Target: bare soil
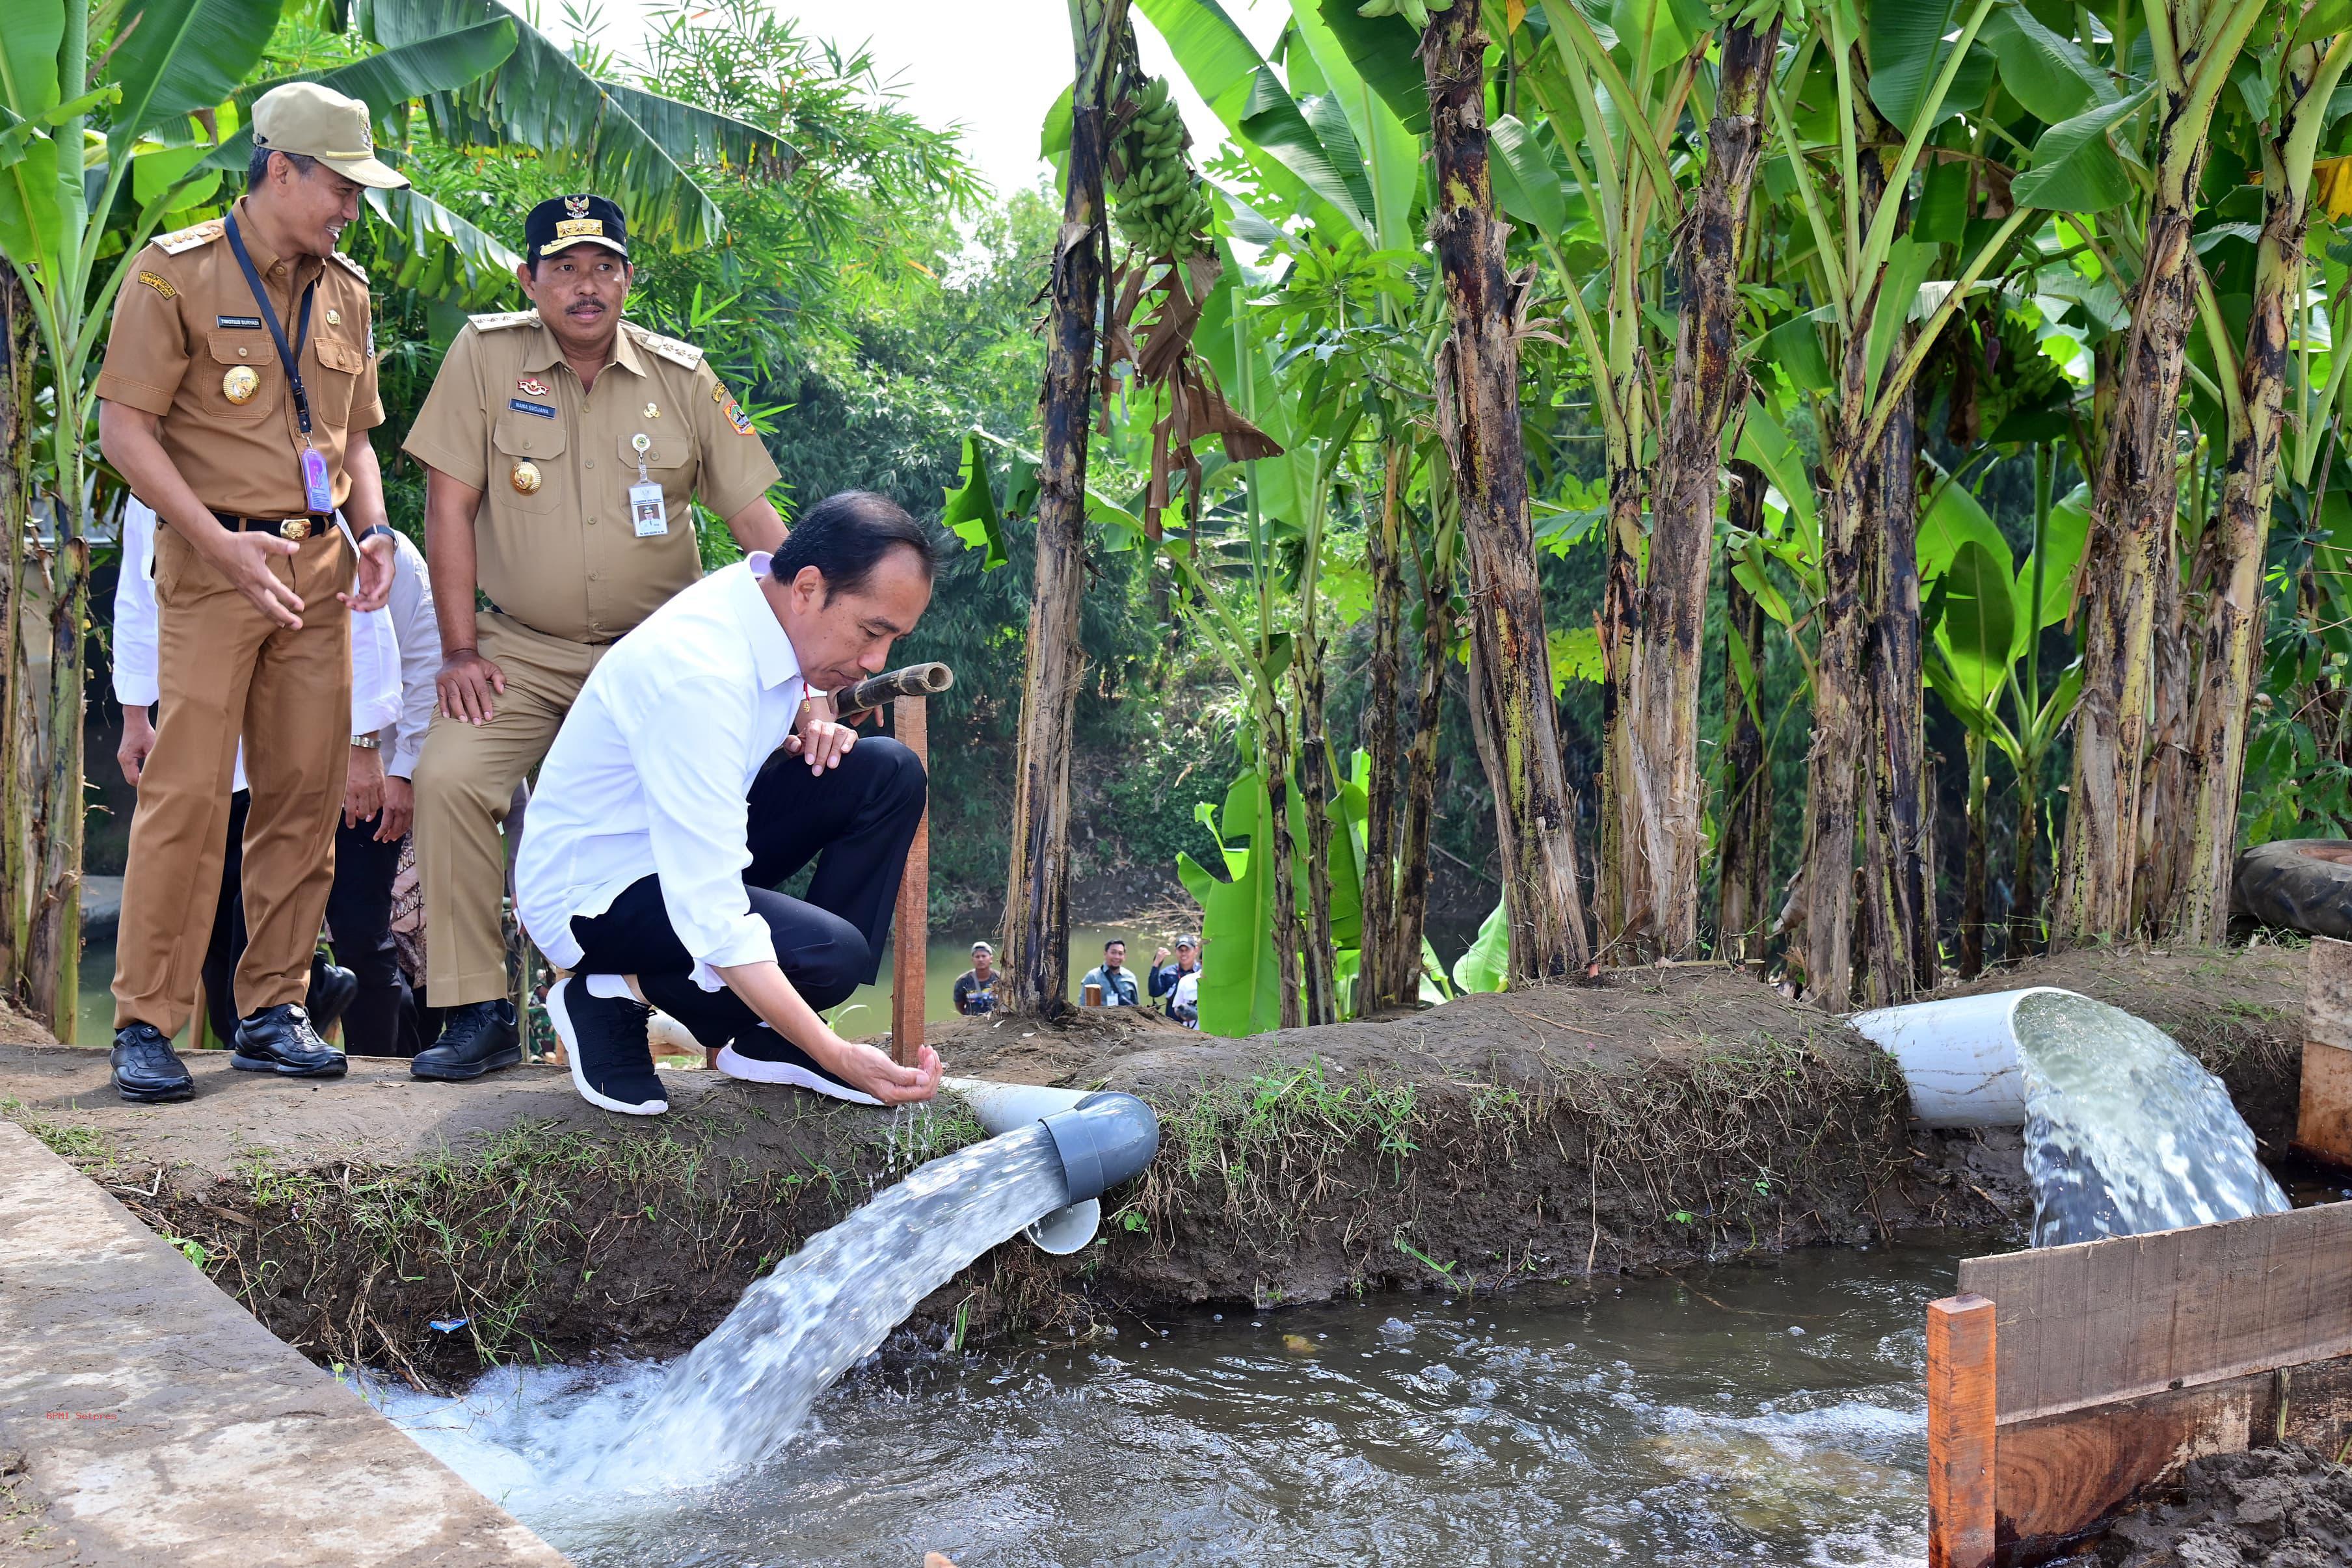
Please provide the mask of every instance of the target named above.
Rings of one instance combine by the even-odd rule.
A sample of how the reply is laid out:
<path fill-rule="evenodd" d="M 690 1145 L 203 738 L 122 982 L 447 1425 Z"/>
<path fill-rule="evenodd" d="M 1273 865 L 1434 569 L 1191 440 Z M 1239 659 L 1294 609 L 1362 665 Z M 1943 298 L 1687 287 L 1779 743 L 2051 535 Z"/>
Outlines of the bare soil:
<path fill-rule="evenodd" d="M 2065 1561 L 2076 1568 L 2236 1568 L 2253 1563 L 2271 1568 L 2338 1568 L 2352 1561 L 2352 1471 L 2309 1448 L 2289 1445 L 2191 1460 L 2178 1482 L 2145 1492 L 2094 1544 Z"/>
<path fill-rule="evenodd" d="M 1146 1012 L 1093 1012 L 1064 1026 L 1006 1019 L 958 1020 L 933 1032 L 952 1072 L 1139 1092 L 1160 1113 L 1161 1152 L 1140 1183 L 1116 1196 L 1100 1245 L 1056 1260 L 1017 1242 L 990 1254 L 923 1306 L 917 1332 L 1079 1329 L 1100 1317 L 1210 1301 L 1291 1302 L 1383 1288 L 1489 1289 L 1520 1279 L 1658 1268 L 1755 1249 L 1877 1240 L 1914 1228 L 1977 1228 L 2017 1233 L 2028 1206 L 2015 1134 L 1934 1134 L 1910 1126 L 1892 1066 L 1839 1022 L 1725 967 L 1692 966 L 1612 973 L 1598 983 L 1482 996 L 1402 1018 L 1225 1040 L 1181 1030 Z M 355 1061 L 349 1079 L 309 1085 L 232 1072 L 218 1053 L 197 1061 L 198 1098 L 181 1106 L 127 1107 L 107 1090 L 104 1052 L 13 1043 L 0 1019 L 0 1104 L 188 1252 L 279 1335 L 320 1361 L 361 1361 L 443 1384 L 499 1359 L 674 1352 L 708 1332 L 759 1273 L 917 1164 L 981 1134 L 960 1107 L 896 1117 L 697 1072 L 669 1073 L 672 1113 L 651 1124 L 588 1108 L 558 1069 L 521 1068 L 470 1086 L 414 1083 L 402 1063 Z M 2266 1139 L 2282 1138 L 2294 1107 L 2301 956 L 2261 948 L 2228 953 L 2099 952 L 2037 962 L 1979 985 L 2062 984 L 2150 1017 L 2224 1075 Z"/>

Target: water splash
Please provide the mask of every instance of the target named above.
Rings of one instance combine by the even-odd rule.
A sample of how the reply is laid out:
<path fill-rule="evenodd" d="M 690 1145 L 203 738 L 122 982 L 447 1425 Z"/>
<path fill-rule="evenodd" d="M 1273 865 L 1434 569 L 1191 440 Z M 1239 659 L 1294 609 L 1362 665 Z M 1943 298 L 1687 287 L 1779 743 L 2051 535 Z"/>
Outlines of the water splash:
<path fill-rule="evenodd" d="M 807 1245 L 751 1287 L 730 1316 L 675 1367 L 622 1437 L 591 1465 L 591 1478 L 697 1484 L 760 1462 L 798 1430 L 818 1394 L 877 1348 L 920 1301 L 976 1258 L 1068 1200 L 1061 1160 L 1044 1125 L 1034 1124 L 929 1163 Z"/>
<path fill-rule="evenodd" d="M 2026 1099 L 2025 1164 L 2034 1192 L 2033 1246 L 2043 1247 L 2180 1228 L 2288 1209 L 2289 1200 L 2257 1159 L 2253 1136 L 2220 1082 L 2157 1027 L 2122 1010 L 2074 993 L 2037 990 L 2019 1000 L 2013 1018 Z"/>

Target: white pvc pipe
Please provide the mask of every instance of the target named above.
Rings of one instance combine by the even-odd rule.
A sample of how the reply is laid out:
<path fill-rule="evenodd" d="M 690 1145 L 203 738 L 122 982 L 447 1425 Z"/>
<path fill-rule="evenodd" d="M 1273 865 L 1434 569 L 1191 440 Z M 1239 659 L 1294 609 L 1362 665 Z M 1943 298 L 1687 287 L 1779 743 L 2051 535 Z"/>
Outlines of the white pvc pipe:
<path fill-rule="evenodd" d="M 1891 1054 L 1906 1080 L 1915 1119 L 1930 1127 L 2013 1127 L 2025 1122 L 2025 1102 L 2015 1024 L 2015 1011 L 2022 998 L 2039 993 L 2072 995 L 2057 988 L 2039 987 L 1882 1009 L 1853 1015 L 1848 1025 Z"/>
<path fill-rule="evenodd" d="M 1068 1090 L 950 1076 L 941 1080 L 941 1089 L 966 1100 L 991 1137 L 1015 1131 L 1076 1106 L 1091 1091 Z M 1099 1230 L 1100 1200 L 1090 1198 L 1045 1215 L 1027 1227 L 1024 1233 L 1036 1247 L 1053 1256 L 1069 1255 L 1085 1248 Z"/>

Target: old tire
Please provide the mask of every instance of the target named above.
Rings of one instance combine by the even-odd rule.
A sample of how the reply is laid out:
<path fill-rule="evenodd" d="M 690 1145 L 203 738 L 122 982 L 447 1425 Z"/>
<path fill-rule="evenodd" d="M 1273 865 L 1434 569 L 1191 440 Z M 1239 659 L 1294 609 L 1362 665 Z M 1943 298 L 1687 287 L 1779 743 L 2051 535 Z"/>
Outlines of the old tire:
<path fill-rule="evenodd" d="M 2275 841 L 2242 852 L 2237 862 L 2233 890 L 2236 913 L 2261 925 L 2343 939 L 2352 939 L 2352 841 L 2319 839 Z"/>

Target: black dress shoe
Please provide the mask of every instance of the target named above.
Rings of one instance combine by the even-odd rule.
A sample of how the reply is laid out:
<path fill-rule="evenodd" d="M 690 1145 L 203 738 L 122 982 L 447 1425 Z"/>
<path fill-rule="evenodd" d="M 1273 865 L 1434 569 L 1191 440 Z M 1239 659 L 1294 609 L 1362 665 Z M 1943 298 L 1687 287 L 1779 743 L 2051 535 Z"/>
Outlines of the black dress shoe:
<path fill-rule="evenodd" d="M 624 1114 L 656 1115 L 667 1112 L 666 1090 L 653 1066 L 648 1031 L 652 1009 L 633 999 L 592 997 L 578 977 L 568 977 L 551 987 L 546 1002 L 550 1018 L 564 1044 L 577 1091 L 592 1104 Z"/>
<path fill-rule="evenodd" d="M 289 1003 L 262 1009 L 242 1019 L 237 1027 L 231 1065 L 237 1070 L 271 1072 L 298 1077 L 341 1077 L 347 1071 L 345 1054 L 320 1040 L 302 1006 Z"/>
<path fill-rule="evenodd" d="M 513 1005 L 503 998 L 458 1006 L 446 1010 L 442 1033 L 436 1042 L 412 1060 L 412 1076 L 420 1079 L 450 1082 L 467 1081 L 520 1064 L 522 1056 Z"/>
<path fill-rule="evenodd" d="M 326 962 L 323 957 L 314 957 L 306 1005 L 314 1030 L 322 1036 L 335 1028 L 358 995 L 359 979 L 352 970 Z"/>
<path fill-rule="evenodd" d="M 152 1025 L 135 1022 L 117 1030 L 110 1056 L 111 1080 L 121 1099 L 137 1104 L 184 1101 L 194 1098 L 194 1087 L 191 1076 L 164 1035 Z"/>

